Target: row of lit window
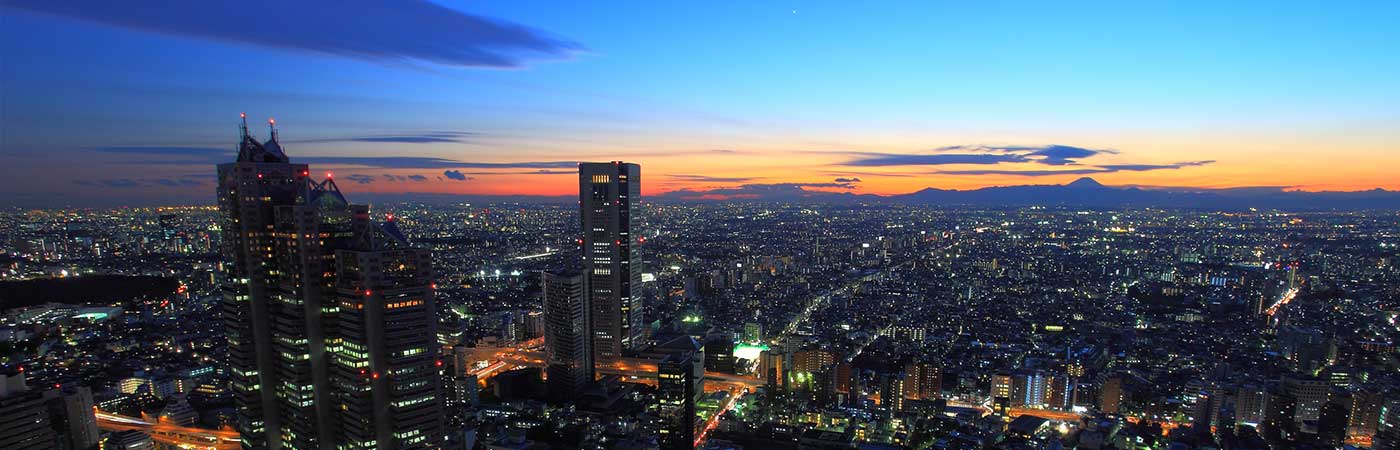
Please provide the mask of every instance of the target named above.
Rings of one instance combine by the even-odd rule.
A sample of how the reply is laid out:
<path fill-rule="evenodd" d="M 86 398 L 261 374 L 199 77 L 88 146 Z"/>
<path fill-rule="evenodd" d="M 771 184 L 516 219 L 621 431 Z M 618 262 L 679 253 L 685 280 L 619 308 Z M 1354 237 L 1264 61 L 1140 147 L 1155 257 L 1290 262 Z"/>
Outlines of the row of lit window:
<path fill-rule="evenodd" d="M 424 300 L 412 300 L 408 301 L 389 303 L 385 305 L 385 309 L 394 309 L 406 307 L 419 306 L 424 304 Z"/>

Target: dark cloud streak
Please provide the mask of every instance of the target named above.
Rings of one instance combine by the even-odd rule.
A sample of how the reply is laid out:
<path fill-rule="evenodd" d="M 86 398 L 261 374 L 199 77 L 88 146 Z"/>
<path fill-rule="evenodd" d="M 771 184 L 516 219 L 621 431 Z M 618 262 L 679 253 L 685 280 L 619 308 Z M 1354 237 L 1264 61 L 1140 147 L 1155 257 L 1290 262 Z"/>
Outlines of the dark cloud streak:
<path fill-rule="evenodd" d="M 937 174 L 956 175 L 1001 175 L 1035 177 L 1069 175 L 1088 175 L 1128 171 L 1133 172 L 1140 172 L 1160 170 L 1174 170 L 1189 167 L 1195 167 L 1213 164 L 1214 160 L 1204 160 L 1202 161 L 1190 161 L 1171 164 L 1140 164 L 1102 165 L 1079 169 L 1061 170 L 965 170 L 943 171 L 936 172 Z"/>
<path fill-rule="evenodd" d="M 292 143 L 320 143 L 343 142 L 388 143 L 425 144 L 438 143 L 463 143 L 468 142 L 466 138 L 471 137 L 475 133 L 465 132 L 431 132 L 418 134 L 349 137 L 284 141 Z"/>
<path fill-rule="evenodd" d="M 331 7 L 315 2 L 286 2 L 267 0 L 251 0 L 236 2 L 200 2 L 161 0 L 133 2 L 90 0 L 6 0 L 6 5 L 14 8 L 140 31 L 336 56 L 382 63 L 421 61 L 448 66 L 469 67 L 514 68 L 523 66 L 528 59 L 564 59 L 583 49 L 579 44 L 513 23 L 466 13 L 421 0 L 386 2 L 370 0 L 346 0 Z"/>
<path fill-rule="evenodd" d="M 1026 162 L 1031 161 L 1023 155 L 1013 154 L 930 154 L 919 155 L 913 154 L 870 153 L 860 153 L 861 157 L 847 162 L 843 165 L 852 166 L 879 167 L 884 166 L 933 165 L 992 165 L 1004 163 Z"/>

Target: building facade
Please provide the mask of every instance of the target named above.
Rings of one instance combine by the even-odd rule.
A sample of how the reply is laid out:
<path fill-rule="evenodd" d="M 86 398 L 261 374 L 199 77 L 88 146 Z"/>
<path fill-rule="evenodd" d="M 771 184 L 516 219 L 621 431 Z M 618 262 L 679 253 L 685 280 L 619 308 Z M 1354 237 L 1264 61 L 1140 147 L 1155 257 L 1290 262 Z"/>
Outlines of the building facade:
<path fill-rule="evenodd" d="M 392 220 L 384 224 L 371 220 L 367 206 L 349 204 L 330 176 L 314 182 L 306 164 L 292 164 L 280 146 L 275 128 L 269 140 L 261 144 L 249 135 L 245 121 L 242 127 L 237 161 L 218 165 L 223 261 L 221 268 L 222 309 L 228 340 L 232 391 L 237 411 L 235 425 L 246 449 L 424 448 L 442 445 L 442 419 L 436 415 L 442 387 L 437 372 L 439 347 L 436 340 L 431 258 L 427 250 L 410 247 Z"/>
<path fill-rule="evenodd" d="M 694 448 L 696 436 L 696 384 L 693 358 L 697 355 L 687 352 L 677 352 L 668 355 L 658 363 L 657 414 L 659 418 L 658 429 L 658 447 L 663 450 L 688 450 Z"/>
<path fill-rule="evenodd" d="M 636 349 L 643 341 L 643 303 L 641 295 L 641 263 L 637 248 L 642 239 L 640 224 L 640 167 L 636 164 L 613 162 L 609 163 L 581 163 L 579 167 L 580 184 L 581 240 L 585 271 L 589 279 L 588 300 L 591 308 L 595 361 L 602 363 L 614 361 L 622 357 L 624 352 Z"/>
<path fill-rule="evenodd" d="M 594 363 L 592 350 L 590 312 L 586 297 L 588 277 L 580 272 L 545 272 L 541 275 L 544 294 L 544 313 L 546 324 L 544 331 L 546 357 L 547 389 L 552 400 L 563 402 L 576 400 L 594 379 Z"/>

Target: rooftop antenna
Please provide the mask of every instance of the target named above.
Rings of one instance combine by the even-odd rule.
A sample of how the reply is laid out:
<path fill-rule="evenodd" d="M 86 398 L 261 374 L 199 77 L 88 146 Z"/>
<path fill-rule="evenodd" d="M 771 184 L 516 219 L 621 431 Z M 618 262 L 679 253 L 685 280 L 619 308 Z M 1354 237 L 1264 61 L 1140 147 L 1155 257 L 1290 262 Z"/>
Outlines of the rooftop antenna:
<path fill-rule="evenodd" d="M 240 125 L 240 142 L 247 137 L 248 133 L 247 128 L 246 113 L 240 113 L 241 124 Z"/>
<path fill-rule="evenodd" d="M 269 118 L 268 121 L 271 136 L 271 140 L 275 142 L 278 140 L 277 131 L 275 124 L 275 118 Z"/>

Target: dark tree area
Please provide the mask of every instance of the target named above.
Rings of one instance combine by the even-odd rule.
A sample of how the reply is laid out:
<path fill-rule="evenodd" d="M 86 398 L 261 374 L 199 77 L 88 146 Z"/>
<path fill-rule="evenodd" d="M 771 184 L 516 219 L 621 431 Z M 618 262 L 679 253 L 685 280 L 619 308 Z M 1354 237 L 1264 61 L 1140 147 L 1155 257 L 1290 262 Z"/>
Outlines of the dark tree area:
<path fill-rule="evenodd" d="M 175 293 L 179 284 L 174 278 L 150 276 L 91 275 L 77 277 L 53 278 L 0 282 L 0 309 L 4 309 L 36 305 L 52 302 L 75 304 L 107 304 L 137 299 L 159 298 Z"/>

